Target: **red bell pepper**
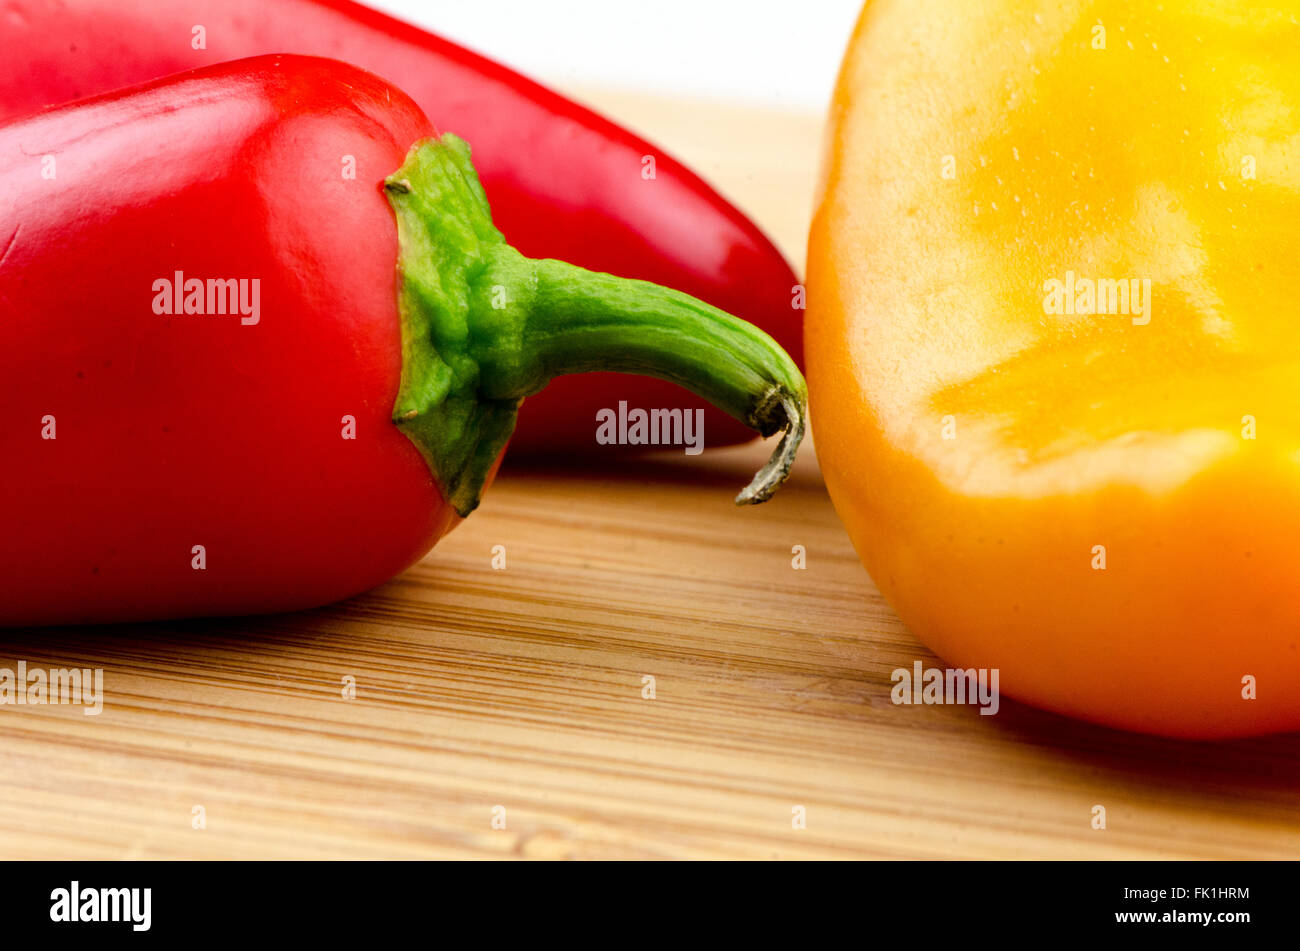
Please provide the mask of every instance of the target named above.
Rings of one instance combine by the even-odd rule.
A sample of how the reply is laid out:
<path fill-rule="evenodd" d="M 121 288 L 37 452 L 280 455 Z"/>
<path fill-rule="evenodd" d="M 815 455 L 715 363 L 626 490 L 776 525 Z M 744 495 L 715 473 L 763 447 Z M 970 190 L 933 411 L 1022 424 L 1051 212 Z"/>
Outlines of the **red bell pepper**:
<path fill-rule="evenodd" d="M 468 139 L 498 223 L 524 254 L 563 259 L 586 267 L 675 287 L 761 326 L 802 364 L 801 312 L 792 308 L 793 272 L 761 232 L 695 175 L 655 147 L 584 108 L 491 61 L 440 38 L 345 0 L 8 0 L 0 21 L 0 119 L 200 66 L 265 53 L 303 53 L 339 59 L 381 75 L 411 95 L 438 127 Z M 707 405 L 668 382 L 599 374 L 560 380 L 524 408 L 514 451 L 595 451 L 595 413 L 625 400 L 633 407 L 701 407 Z M 747 440 L 753 434 L 711 408 L 705 414 L 706 445 L 725 445 Z M 643 178 L 643 156 L 654 156 L 654 179 Z"/>
<path fill-rule="evenodd" d="M 78 622 L 291 610 L 335 600 L 376 585 L 414 562 L 479 501 L 511 432 L 519 403 L 559 374 L 592 370 L 651 373 L 684 384 L 762 434 L 788 430 L 771 461 L 736 501 L 763 501 L 784 478 L 803 429 L 803 378 L 782 350 L 761 331 L 677 291 L 520 255 L 495 228 L 464 143 L 450 134 L 438 138 L 415 102 L 374 75 L 325 59 L 276 55 L 220 65 L 50 110 L 0 130 L 0 624 Z"/>

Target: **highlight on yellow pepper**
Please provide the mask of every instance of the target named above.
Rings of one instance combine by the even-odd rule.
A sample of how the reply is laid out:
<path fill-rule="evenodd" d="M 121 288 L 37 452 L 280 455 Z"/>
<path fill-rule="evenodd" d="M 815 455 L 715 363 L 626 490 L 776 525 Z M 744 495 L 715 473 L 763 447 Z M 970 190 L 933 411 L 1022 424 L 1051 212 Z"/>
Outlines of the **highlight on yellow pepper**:
<path fill-rule="evenodd" d="M 997 668 L 1005 696 L 1110 726 L 1182 737 L 1215 738 L 1300 729 L 1300 241 L 1300 2 L 1122 2 L 1118 0 L 875 0 L 864 9 L 838 80 L 809 255 L 806 349 L 816 447 L 831 496 L 870 575 L 913 632 L 954 667 Z"/>

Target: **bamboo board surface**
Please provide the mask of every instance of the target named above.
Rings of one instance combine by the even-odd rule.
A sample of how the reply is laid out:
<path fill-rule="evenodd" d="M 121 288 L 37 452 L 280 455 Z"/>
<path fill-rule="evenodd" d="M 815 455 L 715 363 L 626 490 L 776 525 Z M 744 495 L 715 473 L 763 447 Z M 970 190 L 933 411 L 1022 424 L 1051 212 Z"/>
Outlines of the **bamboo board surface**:
<path fill-rule="evenodd" d="M 824 492 L 810 446 L 785 490 L 769 505 L 740 511 L 729 500 L 766 454 L 754 446 L 691 457 L 664 453 L 636 469 L 507 467 L 479 510 L 418 566 L 381 589 L 339 605 L 290 616 L 91 628 L 0 631 L 0 665 L 104 667 L 107 700 L 98 718 L 74 706 L 0 707 L 0 858 L 650 857 L 1295 857 L 1300 854 L 1300 735 L 1222 744 L 1178 743 L 1092 728 L 1004 701 L 997 717 L 979 717 L 974 708 L 894 706 L 889 697 L 894 667 L 937 663 L 888 608 L 860 566 Z M 819 119 L 589 92 L 585 97 L 672 147 L 767 226 L 792 259 L 800 263 L 821 129 Z M 1106 806 L 1107 829 L 1091 828 L 1092 806 Z M 492 568 L 493 546 L 505 546 L 505 570 Z M 796 544 L 807 550 L 804 571 L 791 565 Z M 342 697 L 345 677 L 356 678 L 356 699 Z"/>

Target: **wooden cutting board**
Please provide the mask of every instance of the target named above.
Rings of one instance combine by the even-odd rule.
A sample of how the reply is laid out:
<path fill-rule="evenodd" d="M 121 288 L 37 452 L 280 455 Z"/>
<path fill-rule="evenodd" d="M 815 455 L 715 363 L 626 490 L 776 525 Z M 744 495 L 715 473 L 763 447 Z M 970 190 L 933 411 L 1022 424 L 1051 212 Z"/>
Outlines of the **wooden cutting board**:
<path fill-rule="evenodd" d="M 307 857 L 1295 857 L 1300 854 L 1300 735 L 1223 744 L 1180 743 L 1105 731 L 1004 702 L 998 716 L 980 717 L 972 707 L 892 706 L 890 671 L 935 660 L 895 617 L 862 570 L 825 494 L 810 447 L 784 491 L 769 505 L 740 511 L 729 500 L 766 453 L 755 446 L 692 457 L 665 453 L 633 469 L 507 467 L 479 511 L 419 566 L 381 589 L 340 605 L 292 616 L 94 628 L 0 631 L 0 665 L 105 667 L 106 708 L 95 718 L 76 707 L 0 707 L 0 855 L 6 858 Z M 766 225 L 793 260 L 800 261 L 820 138 L 819 117 L 666 102 L 589 90 L 585 97 L 672 147 Z M 1106 807 L 1107 828 L 1091 828 L 1093 806 Z M 795 545 L 806 551 L 806 569 L 793 567 Z M 504 546 L 505 568 L 492 567 L 494 547 Z M 355 699 L 344 699 L 345 678 L 355 678 Z"/>

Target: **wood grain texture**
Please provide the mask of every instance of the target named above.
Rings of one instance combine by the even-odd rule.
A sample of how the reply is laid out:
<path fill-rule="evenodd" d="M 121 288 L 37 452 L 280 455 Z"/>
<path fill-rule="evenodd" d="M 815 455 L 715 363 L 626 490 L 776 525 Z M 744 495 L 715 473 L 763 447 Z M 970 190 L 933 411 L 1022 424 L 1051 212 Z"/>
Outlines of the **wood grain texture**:
<path fill-rule="evenodd" d="M 863 572 L 825 494 L 810 449 L 784 491 L 769 505 L 741 510 L 729 501 L 766 453 L 753 446 L 692 457 L 663 453 L 636 469 L 506 467 L 481 509 L 419 566 L 375 592 L 336 606 L 290 616 L 88 628 L 0 631 L 0 665 L 103 666 L 107 701 L 101 717 L 86 717 L 79 707 L 0 707 L 0 855 L 7 858 L 300 857 L 1296 857 L 1300 852 L 1300 736 L 1221 744 L 1177 743 L 1098 729 L 1004 702 L 997 717 L 980 717 L 973 708 L 892 706 L 891 669 L 935 661 L 896 618 Z M 599 103 L 662 140 L 738 199 L 797 257 L 812 187 L 818 120 L 607 96 Z M 1108 829 L 1090 828 L 1092 805 L 1107 806 Z M 806 570 L 791 567 L 794 545 L 807 548 Z M 356 677 L 357 699 L 342 699 L 343 677 Z M 207 828 L 190 828 L 195 804 L 206 809 Z M 807 829 L 791 828 L 795 806 L 806 809 Z M 491 568 L 496 545 L 506 548 L 506 569 Z M 642 699 L 645 675 L 655 677 L 655 699 Z M 497 805 L 505 807 L 506 829 L 491 827 Z"/>

